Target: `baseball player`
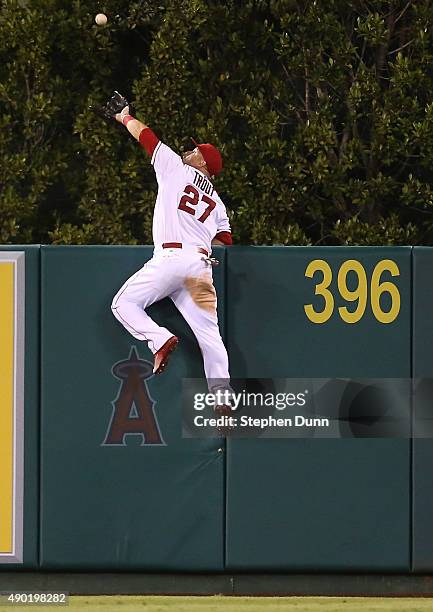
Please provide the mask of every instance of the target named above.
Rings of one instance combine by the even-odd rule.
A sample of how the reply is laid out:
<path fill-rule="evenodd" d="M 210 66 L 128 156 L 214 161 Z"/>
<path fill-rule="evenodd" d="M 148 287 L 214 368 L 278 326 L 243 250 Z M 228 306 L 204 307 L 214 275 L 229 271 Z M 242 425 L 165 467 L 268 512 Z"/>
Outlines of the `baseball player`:
<path fill-rule="evenodd" d="M 120 122 L 147 152 L 154 168 L 158 185 L 158 191 L 153 218 L 153 239 L 155 247 L 152 258 L 121 287 L 112 302 L 112 311 L 117 320 L 136 338 L 147 342 L 154 356 L 154 374 L 160 374 L 167 365 L 169 357 L 178 344 L 179 339 L 167 329 L 156 324 L 146 312 L 146 308 L 155 302 L 169 296 L 195 333 L 203 357 L 204 367 L 210 391 L 229 390 L 229 369 L 227 353 L 218 328 L 216 292 L 213 283 L 211 250 L 213 245 L 232 245 L 231 230 L 225 207 L 213 185 L 212 178 L 220 173 L 223 166 L 221 156 L 217 148 L 210 144 L 195 144 L 195 148 L 180 156 L 160 140 L 151 129 L 130 114 L 128 101 L 116 91 L 103 110 L 105 116 Z"/>

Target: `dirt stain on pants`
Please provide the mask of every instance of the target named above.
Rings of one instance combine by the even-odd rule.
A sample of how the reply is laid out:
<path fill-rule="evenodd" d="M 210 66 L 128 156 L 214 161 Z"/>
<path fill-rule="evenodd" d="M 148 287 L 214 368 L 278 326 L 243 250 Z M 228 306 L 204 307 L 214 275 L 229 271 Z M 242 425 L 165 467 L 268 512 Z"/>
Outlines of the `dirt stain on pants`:
<path fill-rule="evenodd" d="M 189 292 L 195 304 L 196 304 L 201 308 L 209 312 L 214 313 L 216 310 L 216 292 L 210 276 L 206 275 L 203 275 L 199 277 L 187 277 L 184 281 L 184 285 Z"/>

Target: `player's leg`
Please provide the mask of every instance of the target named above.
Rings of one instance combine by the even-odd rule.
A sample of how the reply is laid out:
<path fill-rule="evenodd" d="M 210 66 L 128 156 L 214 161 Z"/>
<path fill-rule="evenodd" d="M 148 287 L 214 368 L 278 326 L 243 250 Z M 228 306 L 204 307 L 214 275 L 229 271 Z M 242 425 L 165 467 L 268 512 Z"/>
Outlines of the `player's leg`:
<path fill-rule="evenodd" d="M 172 289 L 172 277 L 171 270 L 174 266 L 165 265 L 166 259 L 160 258 L 153 258 L 125 282 L 114 298 L 111 306 L 113 314 L 120 323 L 137 339 L 148 342 L 148 346 L 154 354 L 174 335 L 169 330 L 156 324 L 150 316 L 145 312 L 145 308 L 169 295 Z"/>
<path fill-rule="evenodd" d="M 170 296 L 176 306 L 191 328 L 197 340 L 202 353 L 206 377 L 209 382 L 209 387 L 212 392 L 218 389 L 230 389 L 229 382 L 230 378 L 229 371 L 229 364 L 227 352 L 220 334 L 216 309 L 217 303 L 215 290 L 210 273 L 205 272 L 196 276 L 186 278 L 182 287 L 177 290 Z"/>

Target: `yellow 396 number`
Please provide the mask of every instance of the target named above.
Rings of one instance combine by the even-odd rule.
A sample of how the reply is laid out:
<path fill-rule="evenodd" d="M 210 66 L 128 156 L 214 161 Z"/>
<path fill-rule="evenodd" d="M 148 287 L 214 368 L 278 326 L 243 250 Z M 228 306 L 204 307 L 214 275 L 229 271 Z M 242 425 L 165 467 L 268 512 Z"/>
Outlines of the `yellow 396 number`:
<path fill-rule="evenodd" d="M 338 308 L 339 315 L 343 321 L 350 324 L 357 323 L 365 313 L 368 301 L 368 283 L 366 271 L 360 262 L 356 260 L 347 260 L 339 267 L 337 282 L 339 292 L 342 298 L 348 302 L 356 302 L 355 310 L 349 310 L 345 305 Z M 381 281 L 382 272 L 389 272 L 393 277 L 401 275 L 396 263 L 391 260 L 382 260 L 374 268 L 370 283 L 370 296 L 372 312 L 379 323 L 388 324 L 396 319 L 400 311 L 401 300 L 399 291 L 396 285 L 389 281 Z M 314 323 L 321 324 L 329 320 L 334 310 L 334 298 L 329 288 L 332 281 L 332 269 L 325 260 L 313 260 L 308 265 L 305 272 L 305 276 L 311 278 L 317 273 L 322 273 L 322 280 L 316 284 L 315 293 L 323 298 L 323 310 L 315 310 L 312 304 L 303 305 L 308 319 Z M 382 310 L 380 302 L 381 296 L 386 293 L 390 294 L 391 306 L 389 311 Z M 358 280 L 354 289 L 349 289 L 347 282 L 347 277 L 350 272 L 354 272 Z"/>

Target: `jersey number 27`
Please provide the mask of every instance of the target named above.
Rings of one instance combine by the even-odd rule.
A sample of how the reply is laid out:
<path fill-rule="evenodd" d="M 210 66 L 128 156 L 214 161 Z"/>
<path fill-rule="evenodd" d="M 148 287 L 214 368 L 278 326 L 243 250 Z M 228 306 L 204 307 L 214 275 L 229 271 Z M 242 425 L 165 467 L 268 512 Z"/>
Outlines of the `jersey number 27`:
<path fill-rule="evenodd" d="M 202 215 L 198 219 L 198 221 L 203 223 L 209 216 L 216 205 L 216 202 L 203 193 L 200 200 L 200 193 L 195 187 L 191 185 L 187 185 L 184 190 L 184 193 L 179 203 L 178 208 L 194 216 L 195 214 L 195 209 L 188 205 L 196 206 L 201 201 L 205 202 L 208 205 Z"/>

